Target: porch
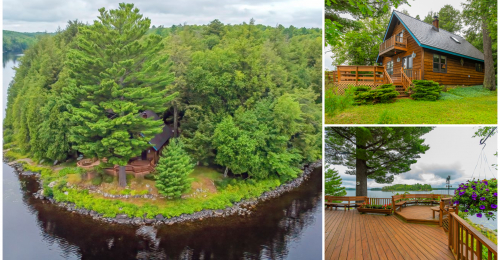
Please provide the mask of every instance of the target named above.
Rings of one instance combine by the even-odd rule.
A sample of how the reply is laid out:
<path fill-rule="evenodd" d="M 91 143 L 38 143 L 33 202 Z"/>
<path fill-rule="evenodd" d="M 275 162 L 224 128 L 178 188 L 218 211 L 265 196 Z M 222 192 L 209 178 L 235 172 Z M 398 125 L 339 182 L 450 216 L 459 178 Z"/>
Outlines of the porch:
<path fill-rule="evenodd" d="M 338 65 L 336 71 L 329 71 L 325 73 L 325 82 L 333 86 L 336 94 L 343 95 L 346 89 L 352 86 L 368 86 L 374 88 L 380 85 L 387 84 L 394 84 L 397 90 L 400 94 L 400 96 L 407 96 L 407 92 L 412 84 L 413 80 L 421 80 L 421 69 L 402 69 L 399 71 L 394 71 L 391 76 L 387 71 L 385 66 L 360 66 L 354 65 L 350 66 Z"/>

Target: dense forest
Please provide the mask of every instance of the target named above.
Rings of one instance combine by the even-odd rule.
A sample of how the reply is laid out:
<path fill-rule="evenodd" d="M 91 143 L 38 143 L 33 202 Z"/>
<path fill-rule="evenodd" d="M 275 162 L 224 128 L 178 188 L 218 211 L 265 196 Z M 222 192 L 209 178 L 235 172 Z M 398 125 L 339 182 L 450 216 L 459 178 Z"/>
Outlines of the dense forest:
<path fill-rule="evenodd" d="M 422 184 L 416 183 L 418 184 L 410 184 L 412 185 L 404 184 L 397 184 L 389 186 L 385 186 L 380 190 L 385 191 L 429 191 L 433 190 L 430 184 Z"/>
<path fill-rule="evenodd" d="M 162 116 L 165 123 L 174 127 L 190 156 L 200 164 L 219 166 L 234 174 L 244 174 L 259 179 L 273 175 L 285 180 L 298 176 L 302 164 L 321 158 L 321 84 L 322 74 L 321 29 L 257 25 L 253 20 L 236 25 L 228 25 L 215 20 L 206 25 L 176 25 L 169 27 L 150 27 L 150 20 L 131 10 L 129 5 L 120 5 L 130 15 L 125 18 L 116 18 L 112 13 L 101 13 L 101 22 L 87 25 L 77 21 L 68 22 L 67 27 L 54 35 L 38 36 L 37 42 L 26 50 L 8 90 L 8 101 L 4 127 L 4 143 L 37 160 L 46 159 L 62 161 L 82 153 L 87 157 L 106 157 L 112 162 L 122 165 L 124 160 L 133 156 L 139 156 L 150 138 L 159 131 L 161 126 L 136 116 L 142 111 L 149 109 Z M 111 19 L 130 19 L 115 21 Z"/>
<path fill-rule="evenodd" d="M 48 33 L 42 32 L 28 33 L 11 31 L 7 30 L 3 30 L 3 51 L 4 53 L 8 52 L 12 52 L 21 53 L 29 47 L 33 45 L 37 40 L 38 36 L 49 34 Z"/>

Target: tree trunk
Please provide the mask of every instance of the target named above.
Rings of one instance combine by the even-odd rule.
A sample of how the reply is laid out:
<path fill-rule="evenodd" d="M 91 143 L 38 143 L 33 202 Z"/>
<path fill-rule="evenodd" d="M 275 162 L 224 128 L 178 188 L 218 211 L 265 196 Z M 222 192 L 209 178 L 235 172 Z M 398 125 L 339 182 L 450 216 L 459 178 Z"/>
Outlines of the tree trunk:
<path fill-rule="evenodd" d="M 361 159 L 356 159 L 356 196 L 367 196 L 367 168 L 366 161 Z"/>
<path fill-rule="evenodd" d="M 127 186 L 126 174 L 126 170 L 125 166 L 119 166 L 119 176 L 118 174 L 119 184 L 122 188 L 123 187 Z"/>
<path fill-rule="evenodd" d="M 492 50 L 492 41 L 489 30 L 488 30 L 486 22 L 487 19 L 484 15 L 482 18 L 482 27 L 483 41 L 484 59 L 485 57 L 484 64 L 484 73 L 485 71 L 484 78 L 483 87 L 488 89 L 492 91 L 496 90 L 496 79 L 495 74 L 493 57 Z"/>
<path fill-rule="evenodd" d="M 178 122 L 177 124 L 178 116 L 178 112 L 177 107 L 178 106 L 174 105 L 174 130 L 173 128 L 174 132 L 174 137 L 178 137 Z"/>

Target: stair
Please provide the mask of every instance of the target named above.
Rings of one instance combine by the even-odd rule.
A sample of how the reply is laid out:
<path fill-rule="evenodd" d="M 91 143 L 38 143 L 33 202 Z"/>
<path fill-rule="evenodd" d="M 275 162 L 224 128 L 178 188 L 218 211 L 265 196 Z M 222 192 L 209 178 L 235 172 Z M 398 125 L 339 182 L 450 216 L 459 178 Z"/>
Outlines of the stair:
<path fill-rule="evenodd" d="M 396 89 L 396 91 L 398 91 L 400 95 L 396 98 L 402 98 L 409 97 L 409 94 L 405 93 L 404 87 L 403 87 L 400 82 L 399 85 L 395 83 L 394 82 Z"/>

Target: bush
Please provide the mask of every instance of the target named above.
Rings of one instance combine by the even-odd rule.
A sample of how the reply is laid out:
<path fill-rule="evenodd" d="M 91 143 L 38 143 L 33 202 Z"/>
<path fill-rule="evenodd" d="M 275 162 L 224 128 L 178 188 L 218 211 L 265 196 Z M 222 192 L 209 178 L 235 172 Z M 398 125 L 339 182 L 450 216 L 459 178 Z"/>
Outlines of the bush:
<path fill-rule="evenodd" d="M 65 176 L 69 174 L 81 174 L 85 173 L 85 170 L 81 168 L 77 167 L 67 167 L 69 168 L 65 168 L 61 169 L 58 173 L 58 176 L 61 177 Z"/>
<path fill-rule="evenodd" d="M 333 91 L 326 91 L 325 102 L 325 113 L 332 116 L 350 107 L 355 104 L 354 99 L 354 87 L 350 87 L 345 90 L 344 95 L 341 95 L 337 94 Z"/>
<path fill-rule="evenodd" d="M 414 80 L 413 82 L 414 86 L 411 89 L 413 93 L 410 97 L 414 99 L 415 100 L 436 101 L 439 97 L 440 96 L 441 88 L 437 82 L 425 80 Z"/>
<path fill-rule="evenodd" d="M 385 103 L 389 103 L 393 101 L 399 94 L 400 93 L 395 90 L 395 86 L 392 84 L 385 84 L 378 86 L 375 90 L 371 90 L 369 91 L 373 93 L 373 96 L 376 102 Z"/>
<path fill-rule="evenodd" d="M 103 181 L 106 183 L 112 183 L 114 179 L 114 177 L 110 175 L 106 174 L 103 174 Z"/>
<path fill-rule="evenodd" d="M 101 176 L 102 175 L 98 175 L 91 180 L 92 185 L 98 186 L 99 185 L 102 183 L 103 179 Z"/>
<path fill-rule="evenodd" d="M 359 86 L 354 88 L 354 93 L 355 95 L 354 100 L 357 105 L 361 105 L 378 102 L 383 103 L 388 103 L 393 101 L 400 93 L 395 90 L 395 86 L 392 84 L 386 84 L 378 86 L 376 89 L 371 89 L 371 87 L 365 86 Z"/>

